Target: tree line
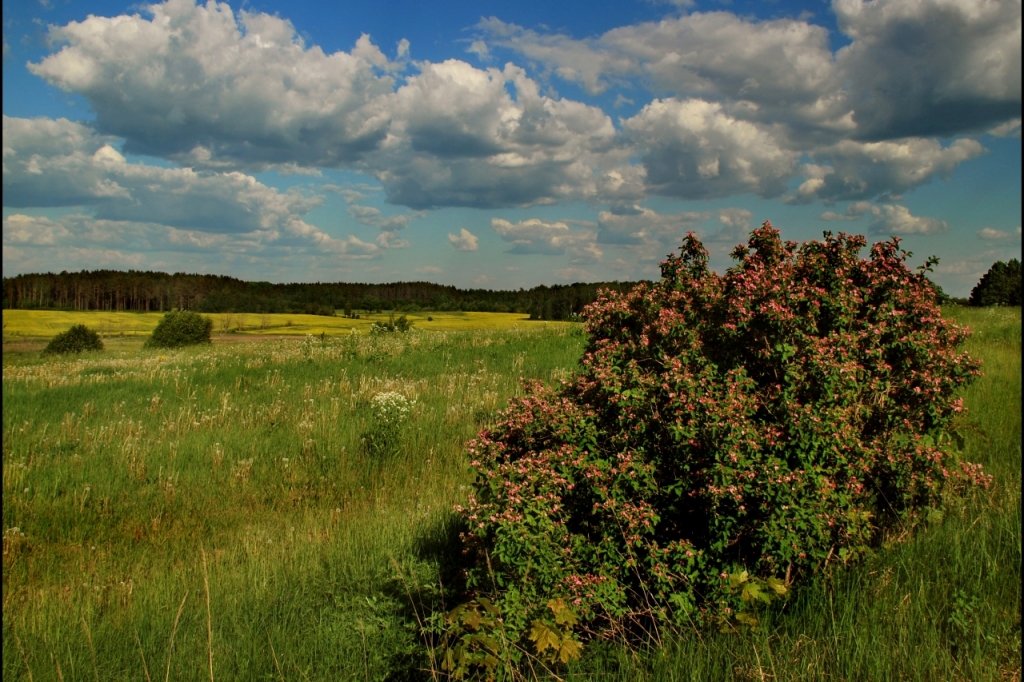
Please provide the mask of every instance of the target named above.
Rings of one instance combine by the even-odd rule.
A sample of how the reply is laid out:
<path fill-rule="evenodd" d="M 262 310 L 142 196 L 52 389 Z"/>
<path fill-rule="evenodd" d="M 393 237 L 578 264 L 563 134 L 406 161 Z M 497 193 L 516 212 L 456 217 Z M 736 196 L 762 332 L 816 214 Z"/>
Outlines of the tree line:
<path fill-rule="evenodd" d="M 596 298 L 600 289 L 629 290 L 635 282 L 577 283 L 512 290 L 464 289 L 426 282 L 403 282 L 383 284 L 349 283 L 291 283 L 249 282 L 227 276 L 143 271 L 96 270 L 68 273 L 25 274 L 3 278 L 3 308 L 120 311 L 147 311 L 192 310 L 198 312 L 280 313 L 334 315 L 341 311 L 348 315 L 381 311 L 414 312 L 419 310 L 523 313 L 540 320 L 571 320 Z"/>

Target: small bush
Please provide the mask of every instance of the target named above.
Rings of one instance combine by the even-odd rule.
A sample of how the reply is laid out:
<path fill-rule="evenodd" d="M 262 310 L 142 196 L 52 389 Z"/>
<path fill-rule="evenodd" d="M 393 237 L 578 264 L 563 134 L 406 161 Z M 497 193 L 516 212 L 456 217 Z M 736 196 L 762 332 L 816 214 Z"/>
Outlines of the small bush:
<path fill-rule="evenodd" d="M 212 319 L 204 317 L 193 311 L 171 311 L 164 316 L 145 343 L 144 348 L 172 348 L 193 345 L 211 343 L 211 334 L 213 327 Z"/>
<path fill-rule="evenodd" d="M 376 335 L 391 333 L 406 333 L 412 329 L 412 322 L 409 321 L 406 315 L 402 315 L 396 319 L 393 313 L 391 313 L 387 322 L 375 322 L 371 324 L 370 333 Z"/>
<path fill-rule="evenodd" d="M 978 374 L 978 364 L 958 349 L 968 332 L 942 319 L 927 274 L 933 260 L 916 273 L 907 270 L 897 239 L 873 245 L 869 259 L 859 259 L 864 237 L 826 234 L 823 242 L 784 243 L 768 222 L 732 253 L 737 263 L 721 277 L 707 267 L 707 252 L 692 233 L 662 267 L 662 280 L 622 293 L 607 291 L 584 313 L 589 340 L 578 375 L 555 390 L 535 383 L 468 447 L 477 477 L 467 504 L 457 508 L 468 528 L 464 535 L 469 603 L 432 621 L 446 667 L 457 676 L 493 672 L 482 662 L 496 657 L 513 664 L 528 652 L 535 663 L 571 660 L 579 651 L 579 642 L 596 635 L 630 637 L 696 622 L 728 628 L 756 624 L 753 606 L 784 595 L 791 584 L 864 555 L 889 530 L 927 514 L 954 485 L 987 482 L 979 467 L 961 461 L 947 431 L 964 408 L 954 392 Z M 461 616 L 483 603 L 496 624 L 487 637 L 511 643 L 495 655 Z"/>
<path fill-rule="evenodd" d="M 97 332 L 88 328 L 80 323 L 53 337 L 43 351 L 43 355 L 64 354 L 76 354 L 85 351 L 96 351 L 103 350 L 104 346 Z"/>
<path fill-rule="evenodd" d="M 374 456 L 382 458 L 390 456 L 397 452 L 403 429 L 410 417 L 415 401 L 407 398 L 402 394 L 397 392 L 383 392 L 374 396 L 371 403 L 372 417 L 370 426 L 364 437 L 369 453 Z"/>

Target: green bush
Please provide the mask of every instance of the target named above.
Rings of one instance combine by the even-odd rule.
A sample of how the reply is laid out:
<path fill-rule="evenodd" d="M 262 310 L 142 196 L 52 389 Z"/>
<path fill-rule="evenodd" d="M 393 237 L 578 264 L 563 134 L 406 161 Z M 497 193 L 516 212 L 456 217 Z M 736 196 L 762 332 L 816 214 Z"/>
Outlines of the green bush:
<path fill-rule="evenodd" d="M 464 507 L 467 603 L 432 620 L 446 669 L 454 675 L 489 674 L 523 659 L 554 665 L 576 657 L 581 642 L 593 636 L 632 637 L 699 622 L 729 628 L 755 624 L 754 606 L 786 594 L 789 586 L 864 555 L 897 525 L 911 524 L 942 504 L 943 496 L 956 486 L 988 483 L 979 467 L 961 460 L 948 430 L 964 409 L 955 392 L 978 374 L 978 363 L 959 350 L 967 331 L 942 319 L 928 273 L 932 259 L 917 274 L 908 270 L 897 239 L 873 245 L 869 259 L 858 258 L 864 237 L 826 234 L 824 242 L 784 243 L 768 222 L 732 253 L 737 263 L 721 277 L 707 267 L 707 252 L 692 233 L 662 267 L 662 280 L 621 293 L 607 291 L 584 313 L 589 340 L 578 375 L 556 390 L 533 384 L 468 449 L 477 478 Z"/>
<path fill-rule="evenodd" d="M 409 321 L 406 315 L 402 315 L 396 319 L 393 313 L 389 313 L 389 318 L 387 322 L 375 322 L 371 324 L 370 333 L 376 335 L 390 333 L 405 333 L 411 330 L 413 323 Z"/>
<path fill-rule="evenodd" d="M 171 311 L 164 316 L 145 343 L 144 348 L 172 348 L 184 346 L 211 343 L 211 334 L 213 326 L 212 319 L 204 317 L 193 311 Z"/>
<path fill-rule="evenodd" d="M 53 337 L 43 351 L 43 355 L 64 354 L 75 354 L 85 351 L 96 351 L 103 350 L 104 346 L 97 332 L 88 328 L 80 323 Z"/>

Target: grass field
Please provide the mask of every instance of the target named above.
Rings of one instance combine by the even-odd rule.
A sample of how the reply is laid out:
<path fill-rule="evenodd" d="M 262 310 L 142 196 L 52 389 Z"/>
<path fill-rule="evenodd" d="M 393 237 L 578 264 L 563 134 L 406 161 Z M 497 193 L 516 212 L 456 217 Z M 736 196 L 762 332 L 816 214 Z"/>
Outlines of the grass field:
<path fill-rule="evenodd" d="M 37 352 L 5 352 L 3 376 L 3 680 L 431 680 L 417 625 L 424 604 L 444 602 L 445 568 L 457 527 L 450 506 L 464 498 L 469 478 L 462 445 L 519 389 L 519 376 L 555 381 L 571 372 L 585 342 L 575 327 L 511 321 L 502 329 L 380 336 L 297 326 L 350 319 L 281 315 L 303 339 L 267 339 L 170 352 L 141 350 L 141 339 L 110 339 L 105 352 L 69 359 L 42 359 Z M 764 619 L 759 629 L 739 635 L 699 632 L 663 633 L 661 647 L 638 651 L 613 643 L 590 643 L 568 680 L 1020 680 L 1021 522 L 1020 309 L 953 309 L 946 312 L 977 330 L 968 350 L 984 360 L 985 376 L 964 393 L 971 415 L 965 450 L 995 476 L 994 486 L 959 499 L 920 532 L 891 538 L 866 562 L 799 591 Z M 393 452 L 374 452 L 372 398 L 382 392 L 398 392 L 413 402 L 411 419 L 396 432 Z M 19 318 L 4 310 L 5 334 L 59 324 L 54 319 Z"/>
<path fill-rule="evenodd" d="M 35 310 L 3 310 L 4 340 L 47 339 L 77 324 L 83 324 L 97 331 L 104 337 L 129 337 L 150 335 L 164 313 L 106 312 L 82 312 Z M 215 313 L 203 315 L 213 320 L 215 335 L 273 335 L 304 336 L 308 334 L 333 336 L 341 334 L 368 333 L 373 322 L 388 322 L 389 313 L 361 313 L 358 319 L 297 314 Z M 415 329 L 423 331 L 463 331 L 508 329 L 527 326 L 564 326 L 568 323 L 530 321 L 528 315 L 511 313 L 451 312 L 405 313 Z"/>

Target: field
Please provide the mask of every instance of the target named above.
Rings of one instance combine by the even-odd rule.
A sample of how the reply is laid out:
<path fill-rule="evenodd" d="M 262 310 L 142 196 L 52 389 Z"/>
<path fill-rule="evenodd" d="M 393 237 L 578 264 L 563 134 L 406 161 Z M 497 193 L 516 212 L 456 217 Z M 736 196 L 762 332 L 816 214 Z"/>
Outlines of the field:
<path fill-rule="evenodd" d="M 140 337 L 150 335 L 164 313 L 47 311 L 43 310 L 3 310 L 4 342 L 24 341 L 37 342 L 47 339 L 77 324 L 85 324 L 106 338 Z M 332 336 L 341 334 L 368 333 L 372 324 L 389 321 L 389 313 L 360 313 L 359 319 L 298 314 L 215 313 L 203 315 L 214 321 L 214 335 L 244 338 L 251 335 L 304 336 L 308 334 Z M 422 331 L 461 331 L 510 329 L 527 326 L 563 326 L 567 323 L 530 321 L 528 315 L 511 313 L 450 312 L 405 313 L 415 329 Z"/>
<path fill-rule="evenodd" d="M 161 315 L 4 311 L 5 338 L 47 337 L 79 321 L 106 332 L 107 351 L 71 359 L 43 359 L 39 340 L 5 346 L 3 377 L 3 680 L 429 680 L 432 662 L 417 631 L 424 609 L 445 604 L 446 569 L 458 527 L 450 507 L 464 498 L 469 477 L 463 446 L 519 389 L 520 376 L 553 382 L 570 374 L 586 341 L 577 327 L 482 314 L 412 314 L 415 332 L 378 336 L 351 333 L 381 316 L 356 320 L 298 315 L 275 316 L 263 327 L 255 314 L 205 349 L 142 351 L 141 338 Z M 1020 309 L 949 309 L 946 313 L 976 330 L 967 350 L 984 361 L 985 376 L 964 392 L 971 419 L 964 450 L 996 477 L 992 487 L 962 497 L 916 532 L 892 536 L 866 562 L 799 590 L 748 633 L 667 632 L 660 646 L 638 651 L 615 643 L 588 643 L 583 658 L 564 677 L 576 680 L 1020 680 L 1021 525 Z M 382 447 L 371 401 L 381 392 L 397 392 L 413 403 L 411 416 Z M 293 339 L 248 337 L 244 334 L 295 335 Z"/>

